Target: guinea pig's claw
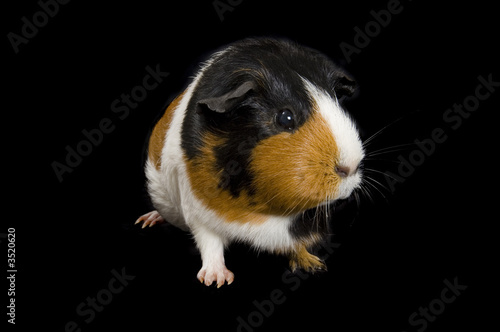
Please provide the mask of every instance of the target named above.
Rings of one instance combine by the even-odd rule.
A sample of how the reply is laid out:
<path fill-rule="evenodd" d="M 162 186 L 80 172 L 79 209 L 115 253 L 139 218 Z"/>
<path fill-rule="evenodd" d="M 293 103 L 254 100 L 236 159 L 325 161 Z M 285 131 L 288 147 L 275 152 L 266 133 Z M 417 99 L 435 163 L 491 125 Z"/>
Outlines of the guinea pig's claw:
<path fill-rule="evenodd" d="M 234 280 L 234 274 L 224 266 L 218 269 L 209 267 L 203 268 L 198 272 L 197 279 L 203 284 L 207 286 L 211 286 L 215 280 L 218 288 L 222 287 L 226 281 L 229 286 Z"/>
<path fill-rule="evenodd" d="M 325 264 L 321 259 L 316 256 L 311 254 L 304 248 L 300 248 L 296 252 L 291 255 L 290 260 L 290 267 L 293 273 L 299 268 L 311 273 L 325 271 L 327 271 L 327 268 Z"/>
<path fill-rule="evenodd" d="M 134 224 L 138 224 L 143 221 L 142 227 L 143 229 L 148 226 L 151 227 L 155 225 L 156 224 L 160 224 L 165 222 L 165 220 L 156 210 L 145 214 L 139 217 Z"/>

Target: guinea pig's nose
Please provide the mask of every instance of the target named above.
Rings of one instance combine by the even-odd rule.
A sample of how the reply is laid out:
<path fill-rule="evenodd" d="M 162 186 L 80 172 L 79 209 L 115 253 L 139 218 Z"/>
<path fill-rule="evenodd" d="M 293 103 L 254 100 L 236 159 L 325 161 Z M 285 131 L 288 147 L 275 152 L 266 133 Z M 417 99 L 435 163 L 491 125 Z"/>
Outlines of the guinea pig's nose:
<path fill-rule="evenodd" d="M 348 177 L 346 176 L 350 175 L 350 171 L 351 171 L 349 167 L 341 165 L 336 165 L 335 168 L 335 172 L 341 177 Z"/>

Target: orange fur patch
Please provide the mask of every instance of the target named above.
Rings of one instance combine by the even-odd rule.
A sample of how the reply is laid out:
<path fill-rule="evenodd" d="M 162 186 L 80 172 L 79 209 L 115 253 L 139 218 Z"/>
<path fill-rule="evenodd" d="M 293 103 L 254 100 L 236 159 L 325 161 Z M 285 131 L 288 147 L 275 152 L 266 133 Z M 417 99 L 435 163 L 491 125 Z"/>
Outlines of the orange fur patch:
<path fill-rule="evenodd" d="M 148 157 L 153 164 L 158 171 L 161 165 L 161 155 L 165 140 L 166 133 L 170 126 L 174 113 L 175 108 L 176 108 L 182 99 L 184 92 L 181 94 L 172 101 L 159 121 L 158 121 L 153 130 L 149 140 Z"/>
<path fill-rule="evenodd" d="M 306 123 L 293 133 L 284 132 L 261 141 L 254 149 L 252 156 L 251 169 L 253 173 L 256 194 L 259 202 L 265 202 L 267 213 L 283 215 L 291 215 L 317 206 L 333 195 L 338 187 L 340 180 L 334 169 L 338 159 L 338 149 L 330 129 L 324 118 L 315 110 Z"/>
<path fill-rule="evenodd" d="M 259 206 L 252 206 L 252 200 L 246 191 L 242 191 L 238 197 L 231 196 L 230 192 L 219 187 L 223 170 L 216 170 L 216 158 L 214 154 L 214 148 L 223 144 L 225 140 L 211 133 L 204 135 L 204 144 L 201 150 L 201 154 L 191 160 L 185 159 L 187 167 L 187 171 L 192 187 L 197 198 L 203 201 L 208 208 L 215 212 L 227 222 L 249 222 L 260 223 L 267 220 L 267 216 L 261 213 Z"/>

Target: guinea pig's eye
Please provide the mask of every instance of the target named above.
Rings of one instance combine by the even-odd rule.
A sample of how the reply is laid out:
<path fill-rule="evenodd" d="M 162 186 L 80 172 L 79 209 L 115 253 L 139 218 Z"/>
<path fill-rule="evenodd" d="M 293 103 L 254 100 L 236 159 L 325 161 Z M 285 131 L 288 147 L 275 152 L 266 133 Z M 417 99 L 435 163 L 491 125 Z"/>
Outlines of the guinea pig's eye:
<path fill-rule="evenodd" d="M 288 109 L 283 109 L 278 112 L 276 119 L 277 124 L 284 129 L 288 131 L 292 131 L 295 127 L 295 123 L 293 113 Z"/>

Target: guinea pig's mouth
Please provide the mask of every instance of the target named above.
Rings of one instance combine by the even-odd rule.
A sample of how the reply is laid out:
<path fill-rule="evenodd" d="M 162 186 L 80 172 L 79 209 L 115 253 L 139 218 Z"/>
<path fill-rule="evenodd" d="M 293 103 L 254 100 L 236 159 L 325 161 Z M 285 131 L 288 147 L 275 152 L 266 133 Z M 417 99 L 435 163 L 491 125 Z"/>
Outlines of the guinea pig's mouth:
<path fill-rule="evenodd" d="M 337 199 L 345 199 L 349 197 L 359 186 L 360 188 L 361 180 L 362 180 L 360 172 L 358 172 L 348 177 L 343 179 L 339 185 L 337 195 Z"/>
<path fill-rule="evenodd" d="M 351 195 L 344 197 L 339 197 L 332 199 L 327 199 L 318 205 L 318 207 L 325 206 L 333 206 L 337 209 L 338 208 L 342 208 L 346 205 L 349 204 L 357 198 L 354 197 L 356 196 L 351 193 Z"/>

